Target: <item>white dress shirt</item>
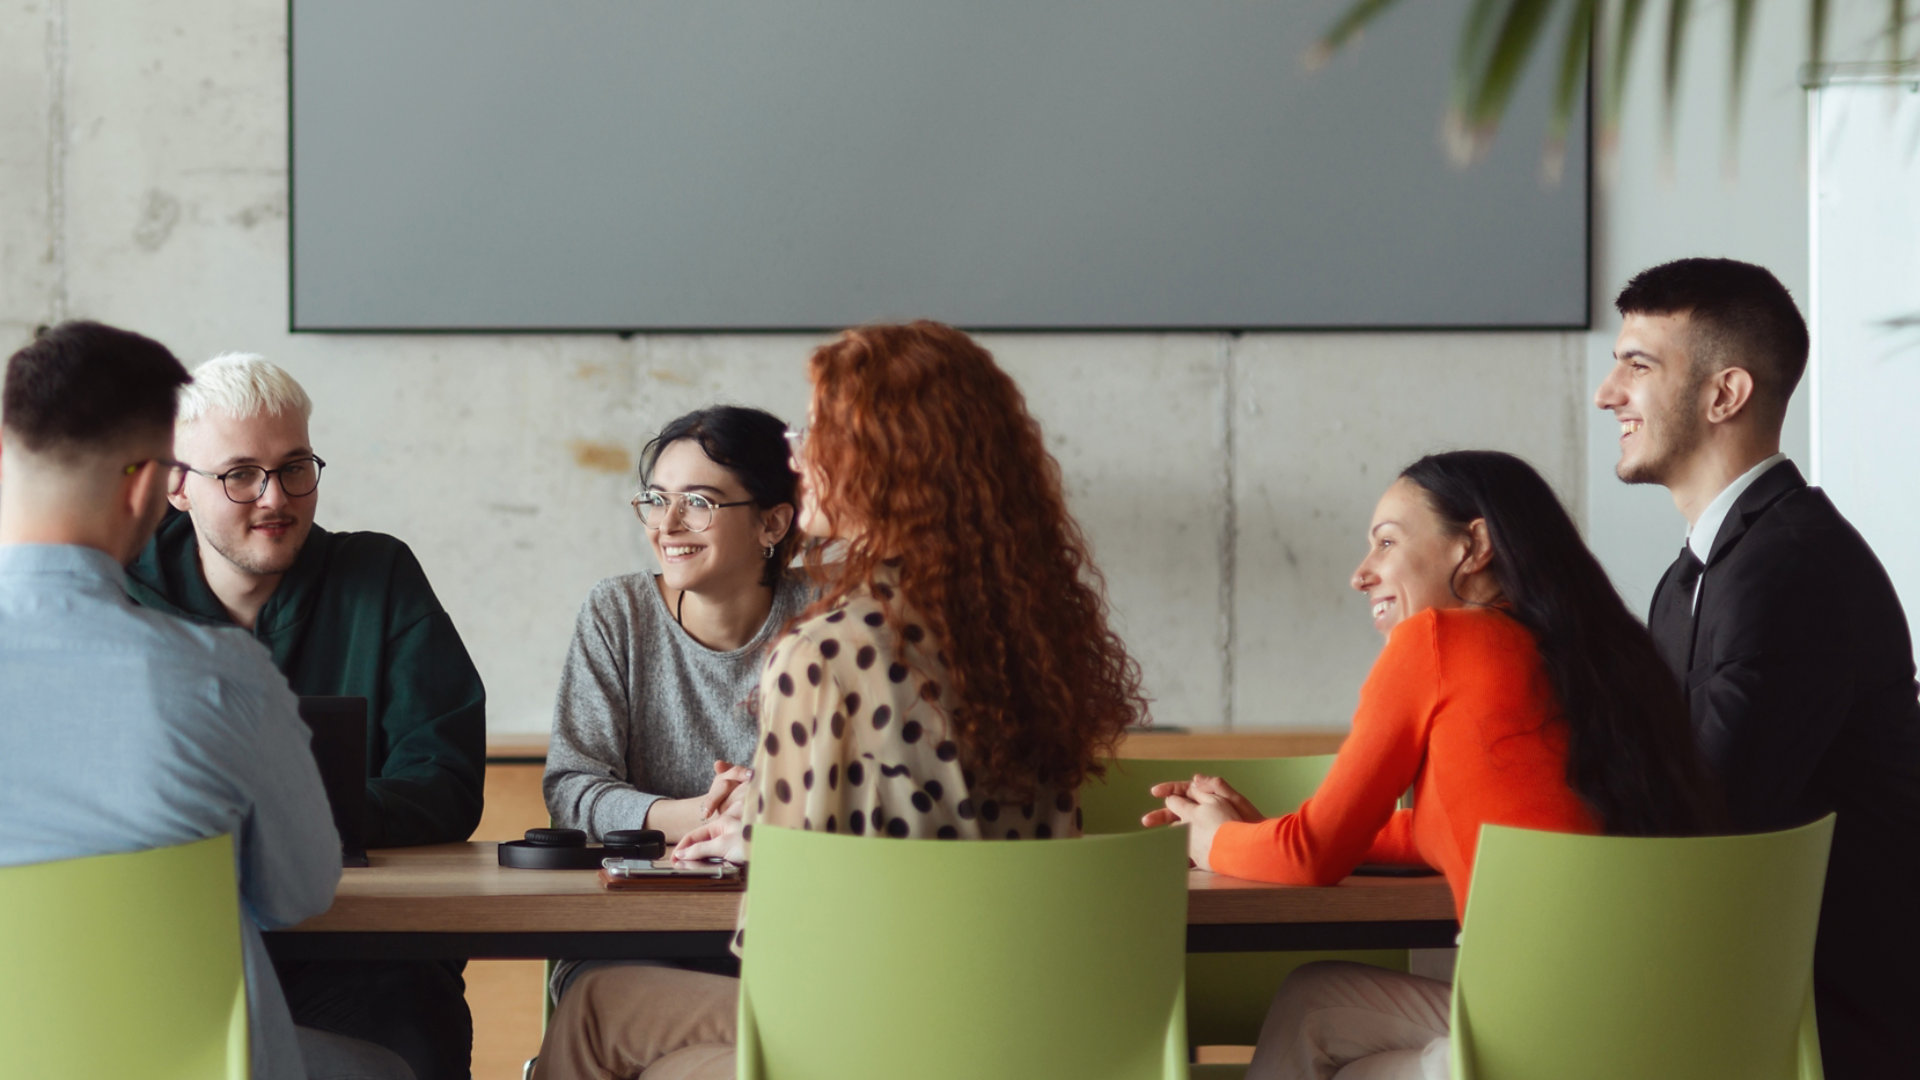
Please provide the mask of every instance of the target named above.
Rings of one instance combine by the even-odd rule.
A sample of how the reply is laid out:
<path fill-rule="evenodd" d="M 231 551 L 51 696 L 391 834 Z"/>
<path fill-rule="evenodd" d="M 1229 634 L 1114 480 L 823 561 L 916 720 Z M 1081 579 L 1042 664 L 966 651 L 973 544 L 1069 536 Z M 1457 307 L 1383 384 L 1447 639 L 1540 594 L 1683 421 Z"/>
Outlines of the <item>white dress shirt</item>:
<path fill-rule="evenodd" d="M 1784 453 L 1776 453 L 1762 461 L 1734 480 L 1711 501 L 1690 529 L 1686 541 L 1693 553 L 1703 565 L 1707 562 L 1718 534 L 1726 518 L 1745 491 L 1766 472 L 1777 465 L 1788 460 Z M 1704 572 L 1696 580 L 1692 607 L 1696 612 L 1701 583 L 1704 578 Z"/>

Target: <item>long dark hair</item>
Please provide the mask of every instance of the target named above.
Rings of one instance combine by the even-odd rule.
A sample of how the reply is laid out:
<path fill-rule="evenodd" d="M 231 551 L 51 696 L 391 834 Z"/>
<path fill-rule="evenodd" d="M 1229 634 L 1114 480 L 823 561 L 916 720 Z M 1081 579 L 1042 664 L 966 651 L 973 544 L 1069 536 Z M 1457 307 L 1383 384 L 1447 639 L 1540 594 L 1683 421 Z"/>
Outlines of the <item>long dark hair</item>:
<path fill-rule="evenodd" d="M 688 413 L 671 421 L 641 450 L 640 477 L 643 486 L 649 482 L 660 455 L 675 441 L 693 441 L 710 460 L 728 470 L 739 480 L 758 509 L 765 510 L 784 504 L 797 508 L 797 474 L 792 470 L 785 436 L 786 424 L 776 416 L 757 408 L 719 404 Z M 787 570 L 801 537 L 796 521 L 776 545 L 774 554 L 767 561 L 760 584 L 770 587 L 776 585 Z"/>
<path fill-rule="evenodd" d="M 1422 457 L 1400 475 L 1421 489 L 1438 516 L 1453 529 L 1462 530 L 1482 518 L 1493 550 L 1489 571 L 1504 597 L 1504 610 L 1533 633 L 1569 734 L 1566 780 L 1612 835 L 1681 835 L 1710 831 L 1722 825 L 1724 809 L 1694 741 L 1684 697 L 1646 629 L 1629 611 L 1548 484 L 1529 464 L 1513 455 L 1491 451 L 1459 451 Z"/>

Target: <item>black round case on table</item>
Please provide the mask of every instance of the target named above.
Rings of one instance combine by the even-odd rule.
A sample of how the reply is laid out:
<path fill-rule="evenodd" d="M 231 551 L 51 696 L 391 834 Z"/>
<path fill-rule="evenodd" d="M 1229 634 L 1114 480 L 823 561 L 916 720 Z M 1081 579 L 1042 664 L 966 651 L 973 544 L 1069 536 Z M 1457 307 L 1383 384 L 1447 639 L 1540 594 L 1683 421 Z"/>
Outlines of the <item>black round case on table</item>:
<path fill-rule="evenodd" d="M 498 862 L 502 867 L 549 870 L 579 869 L 599 870 L 605 858 L 652 860 L 665 856 L 664 833 L 650 829 L 611 831 L 604 838 L 604 845 L 590 845 L 583 830 L 554 828 L 527 829 L 524 840 L 504 842 L 498 845 Z"/>

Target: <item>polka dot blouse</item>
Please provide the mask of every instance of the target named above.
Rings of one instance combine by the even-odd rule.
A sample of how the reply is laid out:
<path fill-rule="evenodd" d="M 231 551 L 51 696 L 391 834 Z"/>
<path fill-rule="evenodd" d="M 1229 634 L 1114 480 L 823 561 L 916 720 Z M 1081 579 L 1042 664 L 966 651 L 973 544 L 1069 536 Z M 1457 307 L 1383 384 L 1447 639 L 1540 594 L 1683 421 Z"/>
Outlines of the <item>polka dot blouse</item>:
<path fill-rule="evenodd" d="M 897 838 L 977 840 L 1066 837 L 1080 834 L 1076 793 L 1042 787 L 1028 802 L 977 790 L 949 730 L 944 702 L 946 672 L 932 639 L 886 583 L 851 593 L 844 606 L 800 624 L 776 644 L 760 683 L 760 736 L 744 813 L 744 823 Z"/>

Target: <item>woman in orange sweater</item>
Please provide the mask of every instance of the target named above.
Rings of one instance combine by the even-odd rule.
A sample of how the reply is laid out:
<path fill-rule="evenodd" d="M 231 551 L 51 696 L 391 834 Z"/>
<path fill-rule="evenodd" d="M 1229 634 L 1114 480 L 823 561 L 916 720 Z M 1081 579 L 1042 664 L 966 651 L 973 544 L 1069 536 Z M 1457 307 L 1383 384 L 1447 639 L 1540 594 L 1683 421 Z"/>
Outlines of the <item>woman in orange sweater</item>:
<path fill-rule="evenodd" d="M 1479 829 L 1483 822 L 1567 832 L 1644 835 L 1696 833 L 1718 823 L 1718 808 L 1692 739 L 1685 704 L 1644 627 L 1629 613 L 1546 482 L 1524 461 L 1502 452 L 1470 451 L 1428 456 L 1408 467 L 1381 498 L 1368 531 L 1368 553 L 1352 577 L 1387 643 L 1363 687 L 1350 733 L 1321 788 L 1295 812 L 1269 820 L 1217 777 L 1155 786 L 1167 806 L 1148 815 L 1147 824 L 1188 823 L 1193 862 L 1223 874 L 1284 883 L 1334 885 L 1364 862 L 1427 864 L 1444 873 L 1463 914 Z M 1249 1078 L 1446 1076 L 1449 984 L 1355 964 L 1315 964 L 1303 968 L 1283 986 L 1266 1021 Z M 1410 786 L 1414 809 L 1394 809 Z"/>

